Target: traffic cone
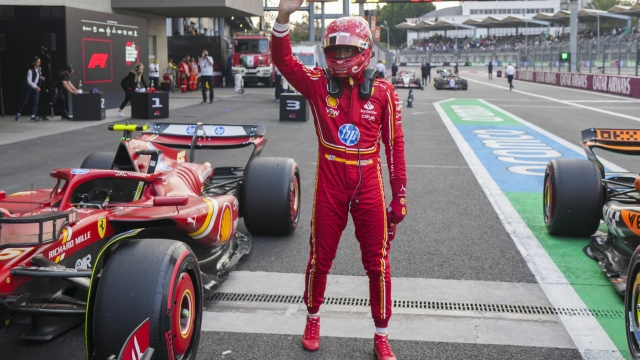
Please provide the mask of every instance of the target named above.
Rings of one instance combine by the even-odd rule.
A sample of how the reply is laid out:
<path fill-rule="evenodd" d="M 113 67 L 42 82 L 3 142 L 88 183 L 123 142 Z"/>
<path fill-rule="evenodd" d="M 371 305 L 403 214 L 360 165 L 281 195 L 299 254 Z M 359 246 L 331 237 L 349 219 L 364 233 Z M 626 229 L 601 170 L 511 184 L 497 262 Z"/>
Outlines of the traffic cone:
<path fill-rule="evenodd" d="M 413 108 L 412 104 L 413 102 L 413 89 L 410 89 L 410 90 L 407 102 L 407 108 Z"/>

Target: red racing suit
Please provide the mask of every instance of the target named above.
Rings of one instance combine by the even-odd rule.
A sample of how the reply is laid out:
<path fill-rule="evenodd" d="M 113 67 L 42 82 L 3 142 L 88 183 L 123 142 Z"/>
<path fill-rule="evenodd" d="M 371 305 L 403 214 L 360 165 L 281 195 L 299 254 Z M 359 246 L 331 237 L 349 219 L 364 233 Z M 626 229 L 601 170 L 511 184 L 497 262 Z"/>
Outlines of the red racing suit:
<path fill-rule="evenodd" d="M 279 31 L 274 27 L 272 39 L 273 43 L 272 59 L 274 63 L 284 76 L 309 102 L 313 116 L 319 145 L 318 151 L 310 242 L 310 254 L 306 272 L 304 300 L 311 313 L 316 313 L 323 301 L 327 276 L 334 260 L 341 235 L 346 226 L 349 211 L 355 224 L 355 234 L 360 246 L 363 264 L 369 279 L 371 313 L 377 327 L 386 327 L 391 313 L 391 276 L 388 256 L 390 245 L 387 235 L 387 217 L 380 155 L 380 142 L 384 142 L 390 179 L 401 179 L 406 183 L 406 172 L 403 135 L 398 97 L 392 84 L 382 79 L 375 79 L 373 87 L 373 95 L 367 100 L 362 99 L 359 94 L 360 79 L 355 79 L 352 85 L 348 79 L 342 81 L 343 92 L 339 98 L 330 97 L 328 90 L 328 78 L 323 68 L 310 69 L 293 57 L 288 31 Z"/>

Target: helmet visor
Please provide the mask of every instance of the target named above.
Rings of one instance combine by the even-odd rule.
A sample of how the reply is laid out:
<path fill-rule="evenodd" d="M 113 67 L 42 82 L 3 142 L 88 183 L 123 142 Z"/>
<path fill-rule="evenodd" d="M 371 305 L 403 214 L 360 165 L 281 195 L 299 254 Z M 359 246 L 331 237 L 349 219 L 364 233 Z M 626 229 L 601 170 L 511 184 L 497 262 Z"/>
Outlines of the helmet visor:
<path fill-rule="evenodd" d="M 330 35 L 323 39 L 322 47 L 325 48 L 332 46 L 340 45 L 353 46 L 360 48 L 360 50 L 364 50 L 370 46 L 370 43 L 354 36 L 349 33 L 341 32 L 330 34 Z"/>

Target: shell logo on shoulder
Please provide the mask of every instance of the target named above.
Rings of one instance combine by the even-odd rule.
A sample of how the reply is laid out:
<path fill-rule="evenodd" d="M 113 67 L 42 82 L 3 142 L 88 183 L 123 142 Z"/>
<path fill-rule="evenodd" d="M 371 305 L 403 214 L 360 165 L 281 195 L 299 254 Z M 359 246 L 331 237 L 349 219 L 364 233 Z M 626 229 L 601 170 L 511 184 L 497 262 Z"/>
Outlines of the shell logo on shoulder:
<path fill-rule="evenodd" d="M 99 235 L 101 239 L 105 237 L 104 236 L 106 232 L 106 226 L 107 222 L 105 217 L 100 217 L 102 218 L 99 218 L 97 223 L 98 231 Z"/>
<path fill-rule="evenodd" d="M 229 203 L 224 203 L 220 224 L 219 235 L 219 239 L 220 243 L 226 242 L 230 239 L 233 232 L 233 223 L 231 207 Z"/>
<path fill-rule="evenodd" d="M 334 108 L 338 106 L 339 104 L 339 102 L 337 98 L 333 97 L 330 95 L 328 95 L 326 99 L 326 102 L 329 107 L 333 107 Z"/>

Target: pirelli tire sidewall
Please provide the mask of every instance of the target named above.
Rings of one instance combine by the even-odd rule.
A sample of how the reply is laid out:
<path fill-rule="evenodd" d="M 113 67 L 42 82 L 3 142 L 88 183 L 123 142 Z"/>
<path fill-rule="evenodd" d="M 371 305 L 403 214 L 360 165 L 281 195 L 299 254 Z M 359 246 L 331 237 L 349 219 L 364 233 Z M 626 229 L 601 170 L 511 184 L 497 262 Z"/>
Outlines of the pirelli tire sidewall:
<path fill-rule="evenodd" d="M 549 162 L 546 169 L 543 186 L 543 218 L 548 232 L 552 235 L 580 237 L 590 236 L 596 231 L 600 223 L 603 201 L 603 188 L 600 170 L 593 161 L 578 159 L 557 159 Z"/>
<path fill-rule="evenodd" d="M 631 259 L 628 271 L 627 284 L 624 298 L 625 306 L 625 320 L 626 336 L 631 359 L 640 359 L 640 343 L 636 334 L 640 334 L 640 324 L 639 313 L 637 308 L 640 303 L 640 249 L 636 249 Z"/>
<path fill-rule="evenodd" d="M 300 197 L 300 175 L 298 167 L 293 159 L 276 157 L 261 157 L 251 160 L 245 171 L 241 200 L 241 208 L 247 230 L 254 235 L 279 236 L 286 236 L 292 234 L 297 227 L 299 221 Z"/>
<path fill-rule="evenodd" d="M 203 302 L 203 290 L 200 269 L 193 251 L 183 242 L 164 239 L 133 239 L 122 244 L 109 256 L 100 279 L 95 299 L 93 329 L 96 359 L 105 359 L 112 355 L 118 355 L 130 334 L 146 319 L 150 318 L 150 347 L 154 349 L 153 360 L 183 359 L 191 360 L 196 358 L 201 330 Z M 181 311 L 181 306 L 190 309 L 186 312 Z M 180 314 L 183 314 L 184 322 L 180 324 Z"/>
<path fill-rule="evenodd" d="M 101 152 L 90 154 L 85 158 L 79 168 L 92 169 L 98 169 L 111 170 L 113 166 L 113 162 L 115 158 L 115 152 Z"/>

